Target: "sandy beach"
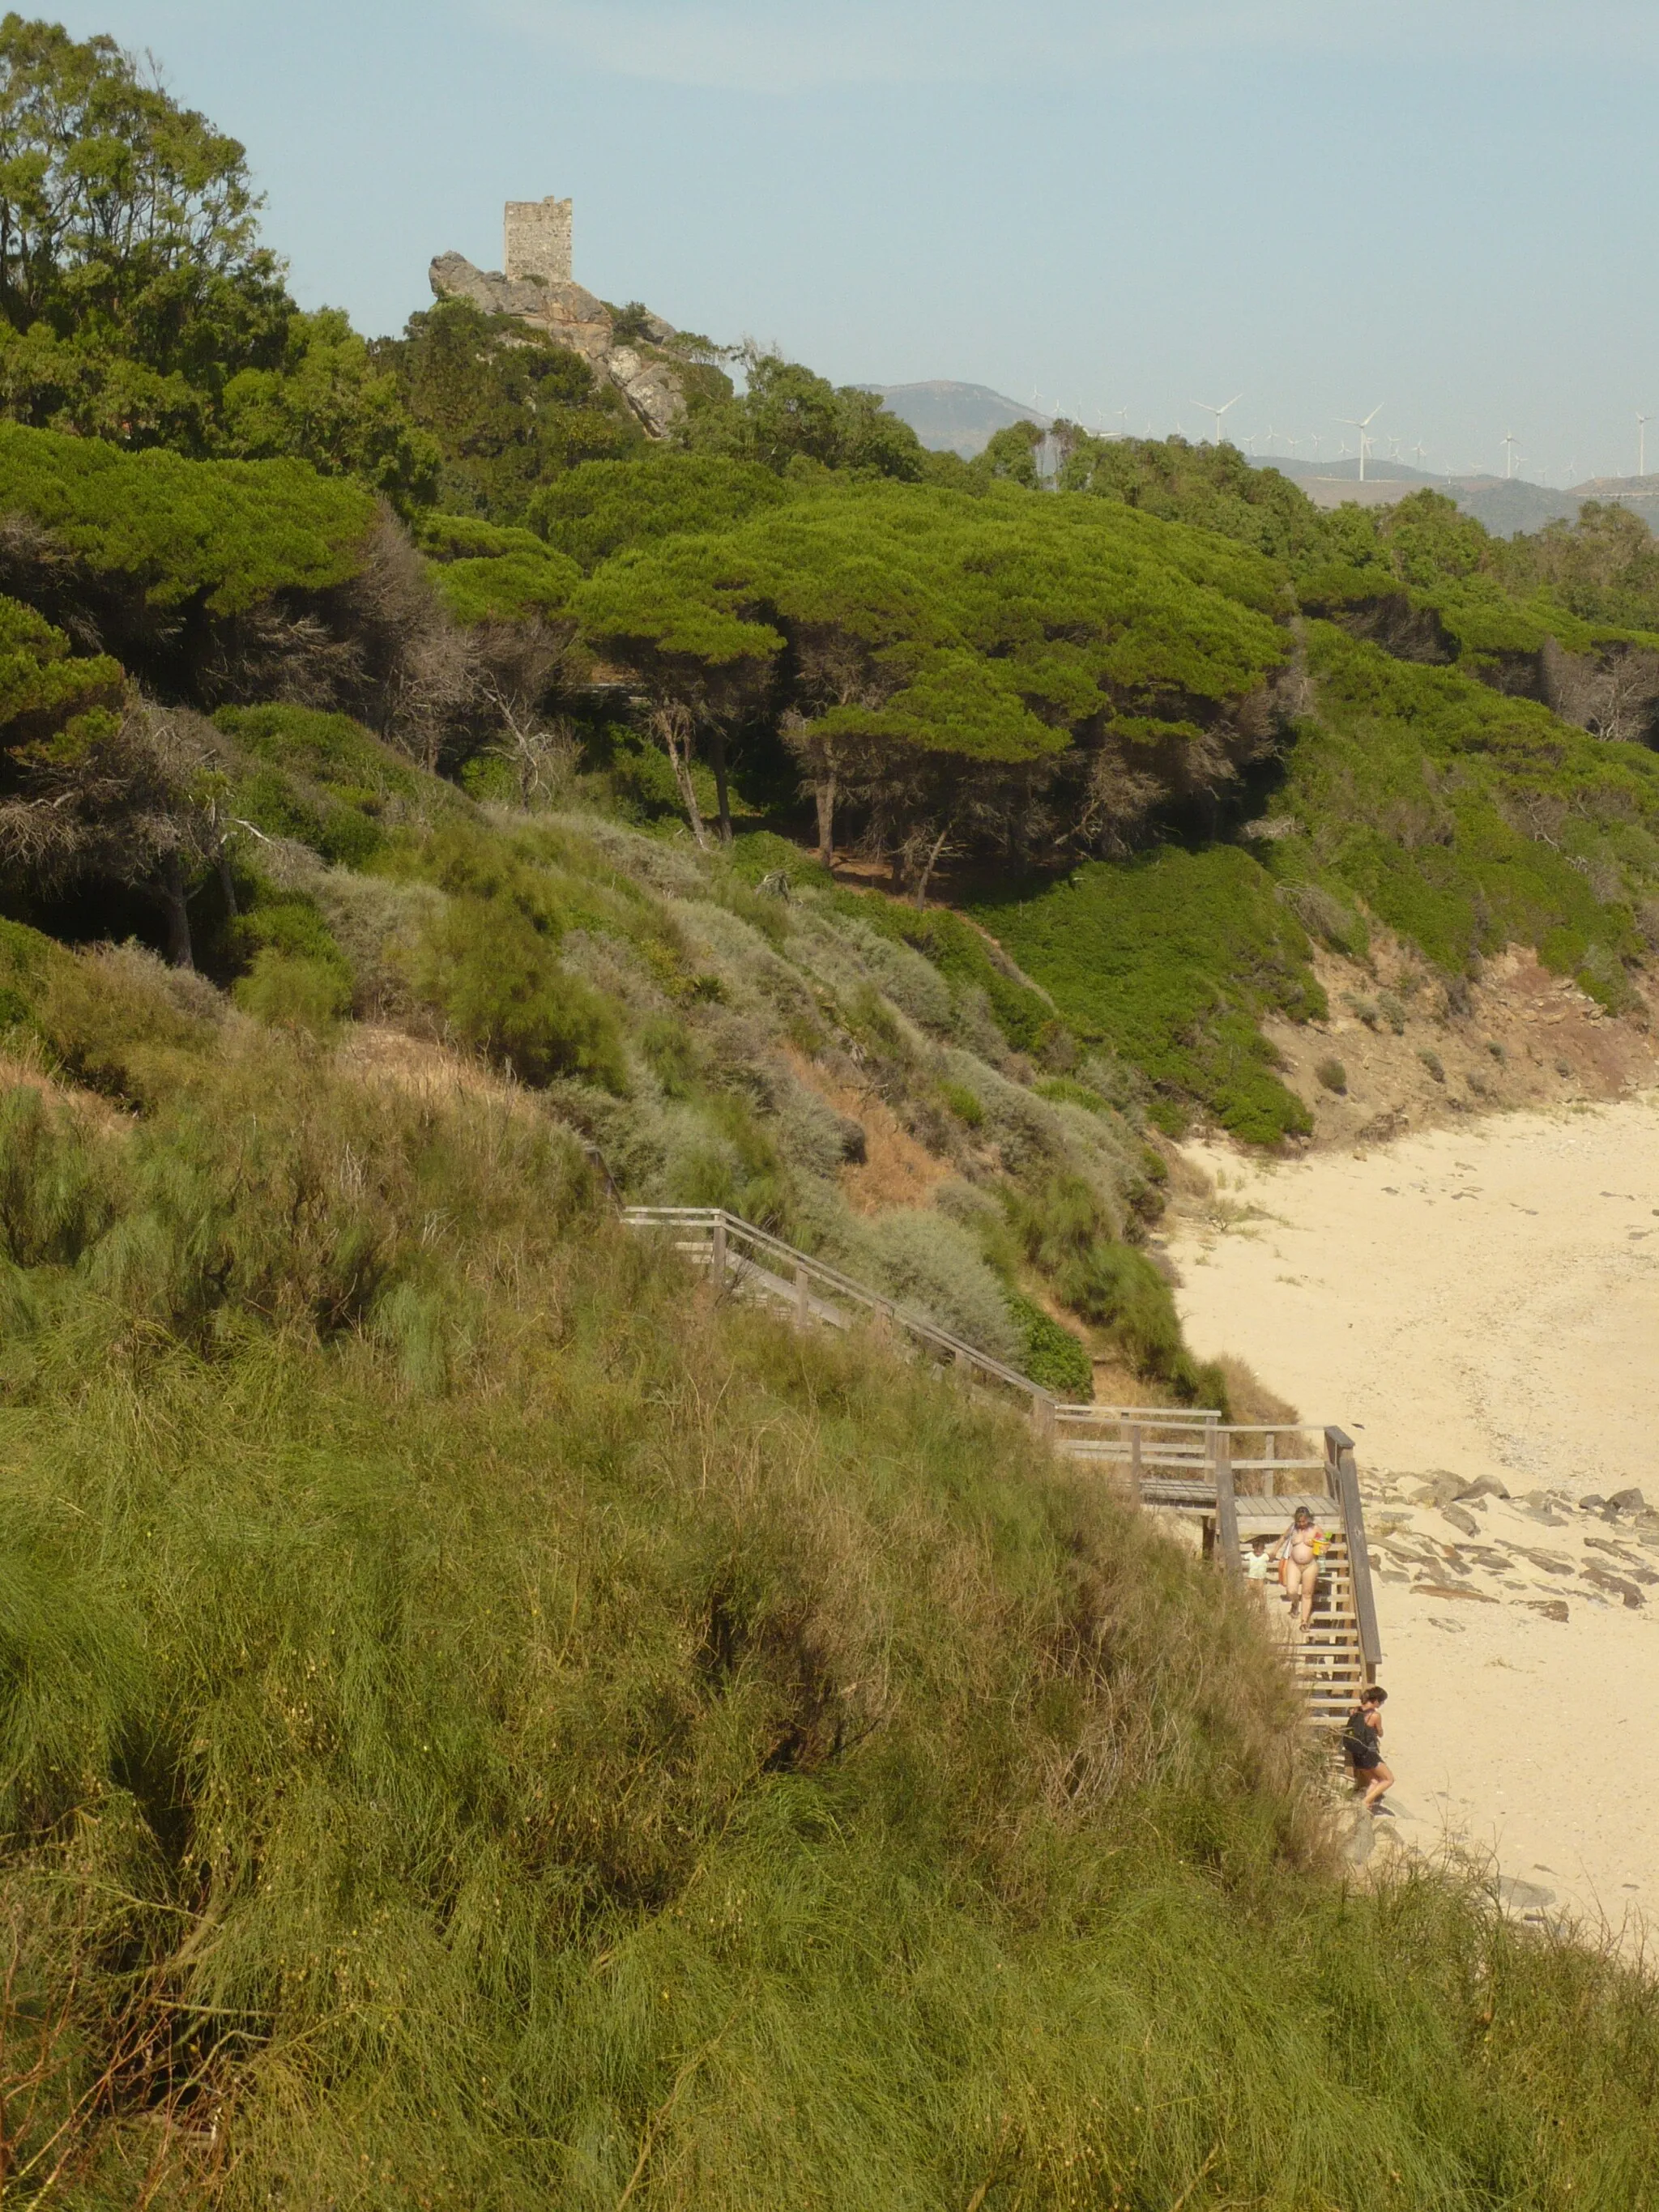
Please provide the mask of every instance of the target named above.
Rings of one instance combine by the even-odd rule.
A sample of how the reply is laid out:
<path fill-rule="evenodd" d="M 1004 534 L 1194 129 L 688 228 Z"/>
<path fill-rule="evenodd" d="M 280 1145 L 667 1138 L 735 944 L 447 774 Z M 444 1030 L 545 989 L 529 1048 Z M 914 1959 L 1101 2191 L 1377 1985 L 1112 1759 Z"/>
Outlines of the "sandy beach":
<path fill-rule="evenodd" d="M 1494 1854 L 1518 1910 L 1572 1910 L 1622 1927 L 1659 1926 L 1659 1764 L 1646 1757 L 1651 1684 L 1659 1668 L 1659 1093 L 1608 1104 L 1503 1115 L 1401 1139 L 1360 1154 L 1325 1151 L 1288 1162 L 1245 1160 L 1224 1146 L 1188 1148 L 1216 1188 L 1170 1224 L 1169 1249 L 1183 1278 L 1178 1300 L 1195 1351 L 1240 1355 L 1308 1419 L 1344 1425 L 1357 1443 L 1378 1596 L 1401 1839 L 1431 1846 L 1447 1833 Z M 1610 1511 L 1583 1504 L 1635 1489 L 1646 1495 Z M 1510 1493 L 1456 1499 L 1484 1477 Z"/>

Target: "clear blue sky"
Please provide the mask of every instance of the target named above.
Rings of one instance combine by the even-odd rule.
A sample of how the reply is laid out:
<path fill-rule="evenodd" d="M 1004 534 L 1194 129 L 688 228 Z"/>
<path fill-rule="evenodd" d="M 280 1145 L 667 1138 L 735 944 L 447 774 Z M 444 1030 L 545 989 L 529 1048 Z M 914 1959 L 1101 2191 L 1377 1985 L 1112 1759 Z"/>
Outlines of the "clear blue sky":
<path fill-rule="evenodd" d="M 1659 292 L 1652 264 L 1659 164 L 1659 8 L 1650 0 L 78 0 L 64 20 L 155 52 L 173 92 L 245 141 L 299 298 L 345 306 L 366 331 L 392 331 L 426 300 L 428 258 L 448 247 L 497 267 L 503 198 L 574 195 L 577 276 L 611 301 L 639 297 L 684 327 L 775 343 L 839 381 L 963 377 L 1085 417 L 1200 432 L 1200 402 L 1243 395 L 1228 428 L 1351 440 L 1338 421 L 1383 404 L 1376 425 L 1440 467 L 1503 466 L 1503 433 L 1514 430 L 1526 476 L 1634 472 L 1637 410 L 1655 413 L 1650 454 L 1659 471 Z"/>

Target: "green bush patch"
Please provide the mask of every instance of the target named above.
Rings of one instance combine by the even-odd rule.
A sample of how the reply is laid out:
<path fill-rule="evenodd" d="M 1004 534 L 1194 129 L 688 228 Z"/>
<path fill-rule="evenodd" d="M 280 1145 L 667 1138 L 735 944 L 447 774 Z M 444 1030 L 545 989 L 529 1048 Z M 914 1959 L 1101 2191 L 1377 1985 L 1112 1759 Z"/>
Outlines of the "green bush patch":
<path fill-rule="evenodd" d="M 1062 884 L 976 902 L 971 911 L 1048 992 L 1080 1037 L 1103 1042 L 1145 1072 L 1158 1095 L 1162 1119 L 1182 1127 L 1195 1101 L 1230 1133 L 1266 1145 L 1310 1128 L 1307 1109 L 1276 1076 L 1273 1053 L 1255 1025 L 1259 1014 L 1271 1008 L 1297 1020 L 1323 1018 L 1327 1004 L 1308 963 L 1307 936 L 1260 864 L 1239 848 L 1216 847 L 1198 854 L 1168 847 L 1126 863 L 1088 863 Z"/>

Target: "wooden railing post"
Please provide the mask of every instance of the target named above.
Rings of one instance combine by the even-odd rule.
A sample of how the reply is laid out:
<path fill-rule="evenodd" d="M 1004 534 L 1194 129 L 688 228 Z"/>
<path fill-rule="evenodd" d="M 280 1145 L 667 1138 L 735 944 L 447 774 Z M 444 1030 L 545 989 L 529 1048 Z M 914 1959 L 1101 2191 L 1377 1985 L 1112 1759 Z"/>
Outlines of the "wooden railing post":
<path fill-rule="evenodd" d="M 1334 1426 L 1325 1431 L 1328 1476 L 1342 1515 L 1357 1623 L 1367 1681 L 1372 1680 L 1382 1656 L 1352 1440 Z"/>
<path fill-rule="evenodd" d="M 1139 1499 L 1143 1473 L 1143 1425 L 1138 1421 L 1132 1421 L 1129 1425 L 1130 1462 L 1132 1480 Z"/>
<path fill-rule="evenodd" d="M 1056 1435 L 1056 1402 L 1053 1396 L 1044 1392 L 1033 1392 L 1031 1400 L 1030 1414 L 1033 1425 L 1039 1436 L 1052 1444 Z"/>
<path fill-rule="evenodd" d="M 723 1289 L 727 1268 L 727 1235 L 726 1217 L 723 1212 L 716 1215 L 711 1235 L 711 1275 L 717 1291 Z"/>
<path fill-rule="evenodd" d="M 810 1279 L 807 1269 L 804 1265 L 797 1264 L 794 1268 L 794 1279 L 796 1296 L 793 1319 L 796 1326 L 804 1329 L 809 1325 L 811 1317 L 809 1286 Z"/>
<path fill-rule="evenodd" d="M 1224 1571 L 1237 1577 L 1243 1575 L 1235 1484 L 1231 1460 L 1231 1438 L 1226 1432 L 1213 1425 L 1210 1432 L 1216 1491 L 1216 1516 L 1218 1540 L 1222 1550 Z"/>

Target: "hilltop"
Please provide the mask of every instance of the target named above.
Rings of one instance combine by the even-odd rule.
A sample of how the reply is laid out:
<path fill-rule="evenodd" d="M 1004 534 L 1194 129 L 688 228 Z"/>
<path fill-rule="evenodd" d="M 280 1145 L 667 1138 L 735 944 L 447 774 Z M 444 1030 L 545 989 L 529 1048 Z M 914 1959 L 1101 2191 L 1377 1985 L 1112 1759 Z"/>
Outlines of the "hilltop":
<path fill-rule="evenodd" d="M 859 387 L 881 398 L 887 411 L 909 426 L 925 448 L 951 451 L 970 460 L 984 450 L 996 433 L 1028 421 L 1046 430 L 1053 418 L 981 385 L 945 380 L 933 380 L 900 385 L 867 385 Z"/>

